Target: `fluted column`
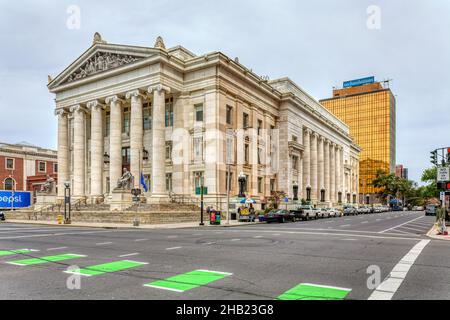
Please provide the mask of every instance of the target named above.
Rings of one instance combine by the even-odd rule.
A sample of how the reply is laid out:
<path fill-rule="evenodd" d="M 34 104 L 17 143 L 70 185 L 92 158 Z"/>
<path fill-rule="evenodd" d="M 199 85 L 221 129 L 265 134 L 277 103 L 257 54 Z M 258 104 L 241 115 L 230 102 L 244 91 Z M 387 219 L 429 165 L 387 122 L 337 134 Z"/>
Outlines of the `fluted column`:
<path fill-rule="evenodd" d="M 319 201 L 321 200 L 320 196 L 322 191 L 320 190 L 325 189 L 324 180 L 325 163 L 324 162 L 324 139 L 321 135 L 318 140 L 318 197 Z"/>
<path fill-rule="evenodd" d="M 58 147 L 57 151 L 58 163 L 58 177 L 57 181 L 58 185 L 58 198 L 63 200 L 64 196 L 64 183 L 70 180 L 69 163 L 69 153 L 68 130 L 68 114 L 66 110 L 62 109 L 59 109 L 54 112 L 58 117 Z"/>
<path fill-rule="evenodd" d="M 86 195 L 85 184 L 86 179 L 85 175 L 86 151 L 86 135 L 85 131 L 86 115 L 86 110 L 80 105 L 76 105 L 71 108 L 71 110 L 74 114 L 74 157 L 73 172 L 74 178 L 73 195 L 75 199 L 84 199 Z"/>
<path fill-rule="evenodd" d="M 171 91 L 167 88 L 160 85 L 159 86 L 151 87 L 147 90 L 153 94 L 152 115 L 152 122 L 153 120 L 152 130 L 152 201 L 158 202 L 160 197 L 161 198 L 167 197 L 165 182 L 165 104 L 165 93 Z"/>
<path fill-rule="evenodd" d="M 317 196 L 318 194 L 318 147 L 317 149 L 318 143 L 318 136 L 317 132 L 312 134 L 311 145 L 311 201 L 316 202 L 318 198 Z"/>
<path fill-rule="evenodd" d="M 340 183 L 339 185 L 340 176 L 339 171 L 340 173 L 339 162 L 339 150 L 337 144 L 334 149 L 335 157 L 335 191 L 336 203 L 339 199 L 338 194 L 340 191 Z"/>
<path fill-rule="evenodd" d="M 103 155 L 104 151 L 103 130 L 103 111 L 105 106 L 96 100 L 86 103 L 91 112 L 91 173 L 90 171 L 91 179 L 91 183 L 90 194 L 92 203 L 98 203 L 103 197 Z"/>
<path fill-rule="evenodd" d="M 303 140 L 304 149 L 303 162 L 303 197 L 306 201 L 307 197 L 307 188 L 311 187 L 311 183 L 310 176 L 311 178 L 310 169 L 310 138 L 311 130 L 309 129 L 304 129 Z"/>
<path fill-rule="evenodd" d="M 335 158 L 335 144 L 331 142 L 329 150 L 330 156 L 330 201 L 333 203 L 337 202 L 336 201 L 336 170 L 335 163 L 336 165 Z"/>
<path fill-rule="evenodd" d="M 126 98 L 129 99 L 131 98 L 131 108 L 130 131 L 130 171 L 134 178 L 134 187 L 139 189 L 140 181 L 140 177 L 142 165 L 143 139 L 143 111 L 142 107 L 143 95 L 137 90 L 126 93 Z"/>
<path fill-rule="evenodd" d="M 118 179 L 122 176 L 122 108 L 123 100 L 116 96 L 112 96 L 105 99 L 106 103 L 110 105 L 110 165 L 110 192 L 112 192 L 117 186 Z"/>
<path fill-rule="evenodd" d="M 330 153 L 330 149 L 329 140 L 326 139 L 324 142 L 324 178 L 325 200 L 328 204 L 330 201 Z"/>

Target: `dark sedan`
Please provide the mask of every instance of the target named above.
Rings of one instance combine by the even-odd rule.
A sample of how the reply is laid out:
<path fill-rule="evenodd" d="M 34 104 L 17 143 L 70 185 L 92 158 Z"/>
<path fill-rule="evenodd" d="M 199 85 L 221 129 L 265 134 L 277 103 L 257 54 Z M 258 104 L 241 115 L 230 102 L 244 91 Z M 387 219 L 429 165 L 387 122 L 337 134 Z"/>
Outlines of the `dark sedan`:
<path fill-rule="evenodd" d="M 295 215 L 287 210 L 283 209 L 274 209 L 264 215 L 264 219 L 267 223 L 276 222 L 283 223 L 287 221 L 295 221 Z"/>

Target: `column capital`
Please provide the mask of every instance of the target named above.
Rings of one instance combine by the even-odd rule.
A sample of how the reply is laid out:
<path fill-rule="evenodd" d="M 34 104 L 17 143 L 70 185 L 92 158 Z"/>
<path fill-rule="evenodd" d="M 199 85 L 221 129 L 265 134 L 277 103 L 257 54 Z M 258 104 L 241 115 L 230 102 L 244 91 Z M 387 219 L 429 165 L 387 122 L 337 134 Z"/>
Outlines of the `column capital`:
<path fill-rule="evenodd" d="M 318 138 L 321 136 L 316 132 L 312 132 L 312 137 L 317 139 Z"/>
<path fill-rule="evenodd" d="M 55 116 L 67 116 L 69 112 L 67 109 L 63 108 L 58 108 L 57 110 L 56 108 L 54 112 Z"/>
<path fill-rule="evenodd" d="M 134 89 L 136 90 L 128 91 L 125 96 L 126 98 L 127 99 L 136 98 L 138 97 L 145 98 L 145 96 L 140 89 Z"/>
<path fill-rule="evenodd" d="M 304 127 L 303 130 L 306 134 L 310 135 L 312 132 L 312 130 L 306 127 Z"/>
<path fill-rule="evenodd" d="M 76 105 L 70 107 L 70 112 L 75 113 L 86 113 L 87 111 L 87 109 L 80 104 Z"/>
<path fill-rule="evenodd" d="M 91 110 L 91 111 L 96 110 L 100 110 L 105 108 L 105 105 L 99 102 L 99 100 L 93 100 L 88 102 L 87 103 L 87 108 Z"/>
<path fill-rule="evenodd" d="M 124 103 L 125 101 L 116 95 L 111 96 L 107 97 L 106 98 L 105 100 L 106 104 L 116 103 L 117 102 Z"/>
<path fill-rule="evenodd" d="M 160 92 L 164 90 L 166 93 L 170 93 L 171 92 L 170 88 L 161 84 L 157 84 L 159 85 L 156 85 L 148 87 L 148 92 L 150 93 L 154 93 L 152 92 L 156 91 Z"/>

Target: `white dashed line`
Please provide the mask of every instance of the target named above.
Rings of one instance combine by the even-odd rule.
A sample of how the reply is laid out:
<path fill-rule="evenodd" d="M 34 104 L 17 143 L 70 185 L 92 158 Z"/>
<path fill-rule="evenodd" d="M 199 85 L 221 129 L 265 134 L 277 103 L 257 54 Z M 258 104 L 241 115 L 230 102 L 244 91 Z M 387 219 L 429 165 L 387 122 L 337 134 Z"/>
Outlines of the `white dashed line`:
<path fill-rule="evenodd" d="M 108 245 L 113 243 L 111 242 L 105 242 L 101 243 L 97 243 L 95 244 L 99 246 L 102 245 Z"/>
<path fill-rule="evenodd" d="M 230 241 L 234 242 L 242 240 L 240 239 L 231 239 Z"/>
<path fill-rule="evenodd" d="M 406 222 L 390 228 L 379 232 L 380 233 L 384 233 L 397 228 L 405 225 L 414 221 L 419 220 L 417 219 L 421 219 L 425 216 L 421 216 Z"/>
<path fill-rule="evenodd" d="M 406 276 L 410 269 L 413 265 L 417 258 L 425 247 L 431 240 L 422 240 L 413 247 L 400 261 L 392 270 L 388 277 L 373 291 L 368 300 L 391 300 L 398 289 L 401 285 Z"/>
<path fill-rule="evenodd" d="M 262 238 L 262 236 L 255 236 L 252 238 Z"/>
<path fill-rule="evenodd" d="M 129 253 L 131 254 L 126 254 L 118 256 L 119 257 L 126 257 L 139 255 L 139 253 Z"/>
<path fill-rule="evenodd" d="M 148 241 L 150 239 L 135 239 L 137 240 L 133 240 L 136 242 Z"/>
<path fill-rule="evenodd" d="M 183 248 L 181 247 L 173 247 L 169 248 L 166 248 L 166 250 L 175 250 Z"/>

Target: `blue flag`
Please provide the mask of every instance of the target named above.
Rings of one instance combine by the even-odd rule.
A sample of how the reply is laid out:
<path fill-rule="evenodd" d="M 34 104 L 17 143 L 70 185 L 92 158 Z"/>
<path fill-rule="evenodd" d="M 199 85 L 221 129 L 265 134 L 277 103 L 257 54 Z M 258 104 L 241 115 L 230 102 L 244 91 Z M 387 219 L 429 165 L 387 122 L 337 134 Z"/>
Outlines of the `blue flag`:
<path fill-rule="evenodd" d="M 141 175 L 140 182 L 143 187 L 145 192 L 148 192 L 148 188 L 145 182 L 144 176 L 142 172 Z"/>

